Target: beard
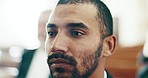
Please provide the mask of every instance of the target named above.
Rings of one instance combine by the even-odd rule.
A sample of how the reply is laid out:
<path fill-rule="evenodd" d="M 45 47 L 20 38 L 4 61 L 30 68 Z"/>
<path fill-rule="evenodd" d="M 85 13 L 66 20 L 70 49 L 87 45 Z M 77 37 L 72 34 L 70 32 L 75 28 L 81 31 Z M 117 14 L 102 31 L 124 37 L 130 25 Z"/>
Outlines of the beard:
<path fill-rule="evenodd" d="M 56 54 L 56 52 L 53 54 L 49 56 L 48 57 L 47 62 L 50 69 L 51 74 L 52 78 L 87 78 L 93 73 L 96 68 L 97 68 L 98 64 L 99 61 L 98 61 L 102 51 L 103 44 L 101 43 L 100 43 L 98 48 L 95 52 L 94 54 L 89 55 L 86 57 L 82 58 L 82 62 L 80 64 L 82 68 L 83 66 L 84 71 L 85 70 L 84 72 L 80 72 L 80 70 L 78 70 L 76 66 L 77 66 L 77 63 L 75 59 L 74 58 L 74 57 L 66 55 L 62 53 L 60 54 Z M 55 58 L 61 58 L 67 63 L 71 66 L 69 67 L 63 67 L 63 68 L 59 66 L 60 67 L 55 67 L 51 65 L 53 64 L 52 59 L 53 59 Z M 65 72 L 67 73 L 65 75 Z M 70 70 L 69 72 L 68 70 Z M 68 71 L 68 72 L 66 72 L 66 71 Z"/>
<path fill-rule="evenodd" d="M 87 56 L 89 57 L 84 58 L 81 64 L 85 69 L 86 71 L 83 73 L 82 78 L 88 78 L 94 71 L 97 67 L 98 65 L 100 55 L 101 55 L 103 44 L 101 43 L 98 48 L 95 52 L 94 54 Z"/>
<path fill-rule="evenodd" d="M 60 53 L 56 54 L 57 53 L 53 54 L 50 56 L 48 56 L 47 62 L 50 69 L 51 74 L 52 78 L 81 78 L 79 73 L 77 69 L 76 70 L 77 63 L 74 59 L 73 57 L 66 55 L 65 55 L 62 53 L 58 54 Z M 66 63 L 70 65 L 71 65 L 71 70 L 70 68 L 62 67 L 56 67 L 52 66 L 53 63 L 55 63 L 51 60 L 55 58 L 62 58 L 65 62 Z M 64 75 L 64 71 L 65 72 L 68 71 L 68 74 L 67 72 L 68 75 Z"/>

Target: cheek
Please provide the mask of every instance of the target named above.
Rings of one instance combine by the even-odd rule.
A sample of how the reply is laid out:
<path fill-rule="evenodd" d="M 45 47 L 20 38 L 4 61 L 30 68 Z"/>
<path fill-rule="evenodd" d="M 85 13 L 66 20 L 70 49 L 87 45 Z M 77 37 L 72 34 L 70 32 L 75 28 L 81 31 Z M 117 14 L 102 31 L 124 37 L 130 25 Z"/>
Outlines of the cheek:
<path fill-rule="evenodd" d="M 83 55 L 79 58 L 77 58 L 77 63 L 78 63 L 76 68 L 77 68 L 81 75 L 82 75 L 88 71 L 88 70 L 92 68 L 92 65 L 93 67 L 95 63 L 98 63 L 94 61 L 96 60 L 95 53 L 97 51 L 93 51 L 93 53 L 89 53 L 88 50 L 87 51 L 88 53 L 80 54 Z M 86 51 L 85 50 L 85 52 L 86 52 Z"/>
<path fill-rule="evenodd" d="M 84 43 L 79 44 L 81 43 L 77 44 L 75 45 L 77 46 L 72 47 L 73 51 L 72 51 L 74 56 L 78 58 L 81 58 L 85 56 L 90 55 L 94 53 L 96 52 L 94 51 L 96 51 L 98 47 L 98 43 L 96 42 L 97 43 L 93 42 L 95 43 L 86 42 Z"/>
<path fill-rule="evenodd" d="M 76 62 L 77 60 L 77 68 L 81 73 L 82 71 L 81 75 L 82 74 L 88 69 L 85 68 L 90 68 L 91 66 L 94 62 L 93 63 L 94 59 L 93 61 L 95 53 L 98 48 L 99 44 L 99 43 L 94 41 L 92 42 L 88 42 L 76 44 L 76 46 L 71 48 L 73 49 L 72 53 L 73 51 L 73 57 L 74 55 Z M 70 45 L 73 46 L 75 45 Z"/>

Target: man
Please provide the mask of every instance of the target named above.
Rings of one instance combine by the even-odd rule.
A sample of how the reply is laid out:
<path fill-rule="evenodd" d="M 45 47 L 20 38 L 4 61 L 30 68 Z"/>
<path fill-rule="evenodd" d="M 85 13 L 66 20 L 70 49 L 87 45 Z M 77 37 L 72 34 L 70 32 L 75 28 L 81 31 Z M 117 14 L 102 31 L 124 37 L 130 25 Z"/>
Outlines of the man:
<path fill-rule="evenodd" d="M 105 77 L 106 73 L 106 71 L 104 74 L 105 68 L 105 63 L 106 57 L 111 55 L 115 48 L 116 44 L 116 38 L 113 34 L 113 28 L 112 17 L 109 10 L 104 3 L 99 0 L 60 0 L 58 4 L 53 12 L 50 17 L 47 24 L 46 29 L 47 36 L 45 44 L 45 48 L 48 53 L 48 60 L 47 60 L 50 70 L 52 78 L 110 78 L 112 78 L 107 75 L 107 77 Z"/>

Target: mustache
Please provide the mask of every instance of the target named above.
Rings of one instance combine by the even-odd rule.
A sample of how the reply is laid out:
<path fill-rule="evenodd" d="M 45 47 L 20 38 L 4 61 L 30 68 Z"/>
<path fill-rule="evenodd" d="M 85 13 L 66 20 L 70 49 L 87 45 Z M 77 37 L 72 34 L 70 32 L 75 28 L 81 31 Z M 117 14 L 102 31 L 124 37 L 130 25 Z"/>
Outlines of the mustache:
<path fill-rule="evenodd" d="M 66 55 L 62 53 L 57 53 L 59 54 L 55 53 L 53 54 L 48 56 L 47 62 L 49 66 L 50 65 L 52 64 L 51 60 L 53 59 L 60 58 L 66 61 L 70 64 L 74 66 L 78 65 L 77 64 L 77 63 L 73 57 Z"/>

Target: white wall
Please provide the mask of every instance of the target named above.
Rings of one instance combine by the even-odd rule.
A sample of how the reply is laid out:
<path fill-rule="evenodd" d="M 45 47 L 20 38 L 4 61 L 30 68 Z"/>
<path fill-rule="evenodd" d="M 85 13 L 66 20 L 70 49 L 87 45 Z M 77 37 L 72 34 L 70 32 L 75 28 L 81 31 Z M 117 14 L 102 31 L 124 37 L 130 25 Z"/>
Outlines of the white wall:
<path fill-rule="evenodd" d="M 0 0 L 0 47 L 6 47 L 14 45 L 17 45 L 22 46 L 27 48 L 31 47 L 33 48 L 38 47 L 39 43 L 37 37 L 37 28 L 38 18 L 40 14 L 40 12 L 48 6 L 48 0 Z"/>
<path fill-rule="evenodd" d="M 114 17 L 118 17 L 119 25 L 118 23 L 119 27 L 117 28 L 119 28 L 118 33 L 119 31 L 119 44 L 123 46 L 134 46 L 143 44 L 146 38 L 146 33 L 148 30 L 148 10 L 147 3 L 148 1 L 146 0 L 104 0 L 105 2 L 109 7 Z"/>

